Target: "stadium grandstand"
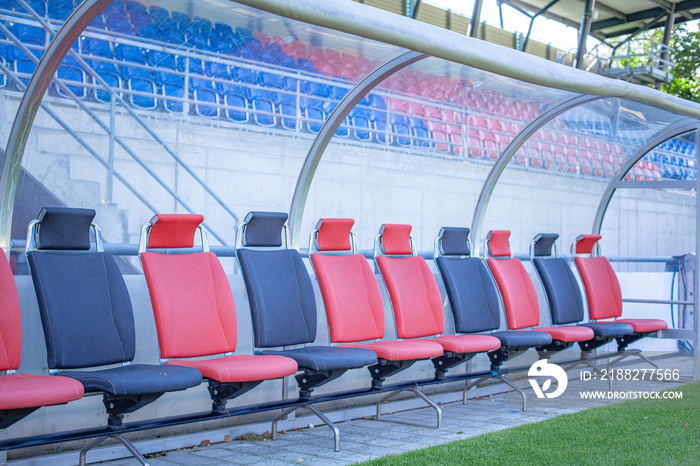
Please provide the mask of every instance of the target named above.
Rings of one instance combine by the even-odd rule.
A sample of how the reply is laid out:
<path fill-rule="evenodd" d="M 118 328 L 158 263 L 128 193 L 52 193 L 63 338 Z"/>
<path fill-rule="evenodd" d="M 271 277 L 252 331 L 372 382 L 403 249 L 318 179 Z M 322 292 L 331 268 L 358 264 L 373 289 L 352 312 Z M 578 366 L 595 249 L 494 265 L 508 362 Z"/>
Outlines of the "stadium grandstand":
<path fill-rule="evenodd" d="M 538 355 L 566 361 L 588 358 L 610 360 L 642 351 L 690 360 L 688 378 L 700 378 L 697 320 L 698 137 L 700 105 L 661 93 L 653 86 L 670 78 L 670 35 L 635 58 L 627 45 L 641 32 L 690 20 L 700 15 L 693 2 L 639 1 L 614 8 L 598 1 L 501 0 L 532 19 L 543 15 L 581 30 L 578 49 L 565 51 L 478 21 L 482 0 L 476 0 L 472 19 L 421 1 L 220 0 L 0 0 L 0 204 L 0 243 L 8 260 L 0 274 L 8 311 L 0 315 L 0 447 L 0 459 L 25 465 L 37 461 L 74 464 L 83 445 L 93 446 L 111 436 L 127 449 L 95 449 L 96 458 L 113 459 L 133 453 L 142 464 L 151 438 L 176 434 L 184 446 L 192 431 L 272 422 L 274 438 L 278 420 L 292 428 L 308 425 L 307 418 L 284 417 L 304 406 L 332 428 L 337 451 L 341 434 L 330 419 L 352 419 L 381 394 L 409 390 L 419 396 L 406 406 L 430 405 L 441 420 L 440 408 L 420 388 L 461 400 L 465 381 L 487 379 L 487 393 L 522 392 L 499 358 L 535 347 L 511 367 L 529 366 Z M 574 322 L 595 320 L 592 286 L 569 258 L 609 257 L 613 280 L 624 297 L 625 336 L 561 337 L 547 281 L 536 277 L 533 248 L 541 234 L 558 234 L 557 254 L 564 259 L 586 305 Z M 490 259 L 477 267 L 490 278 L 482 288 L 496 308 L 477 310 L 478 315 L 505 313 L 490 326 L 471 325 L 458 311 L 458 290 L 438 263 L 450 256 Z M 510 316 L 511 299 L 535 298 L 532 342 L 513 342 L 518 318 Z M 512 258 L 525 267 L 516 282 L 530 284 L 512 296 L 496 264 Z M 124 394 L 74 370 L 123 370 Z M 401 313 L 403 292 L 435 312 L 429 317 Z M 44 385 L 59 395 L 27 404 L 20 393 Z M 416 268 L 378 270 L 412 256 Z M 10 377 L 24 374 L 43 377 L 20 386 Z M 404 343 L 415 343 L 410 357 L 395 357 Z M 158 388 L 151 370 L 171 371 Z M 215 369 L 190 359 L 217 356 Z M 345 317 L 347 302 L 367 313 Z M 589 34 L 602 43 L 594 50 L 585 50 Z M 403 289 L 401 279 L 413 272 L 416 279 Z M 69 451 L 57 459 L 56 444 Z M 609 40 L 629 34 L 623 45 Z M 414 286 L 429 290 L 417 298 Z"/>

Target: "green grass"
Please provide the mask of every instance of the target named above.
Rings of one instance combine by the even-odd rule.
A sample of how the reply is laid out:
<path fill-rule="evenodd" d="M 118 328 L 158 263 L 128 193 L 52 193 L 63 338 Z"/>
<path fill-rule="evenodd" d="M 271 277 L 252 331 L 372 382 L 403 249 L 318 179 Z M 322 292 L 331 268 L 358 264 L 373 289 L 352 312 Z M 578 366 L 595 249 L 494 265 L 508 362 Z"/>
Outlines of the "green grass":
<path fill-rule="evenodd" d="M 480 465 L 583 464 L 637 465 L 700 464 L 700 382 L 695 382 L 672 390 L 683 392 L 683 400 L 633 400 L 609 406 L 561 416 L 534 424 L 523 425 L 467 439 L 397 455 L 386 456 L 363 464 L 368 465 L 395 465 L 476 464 Z"/>

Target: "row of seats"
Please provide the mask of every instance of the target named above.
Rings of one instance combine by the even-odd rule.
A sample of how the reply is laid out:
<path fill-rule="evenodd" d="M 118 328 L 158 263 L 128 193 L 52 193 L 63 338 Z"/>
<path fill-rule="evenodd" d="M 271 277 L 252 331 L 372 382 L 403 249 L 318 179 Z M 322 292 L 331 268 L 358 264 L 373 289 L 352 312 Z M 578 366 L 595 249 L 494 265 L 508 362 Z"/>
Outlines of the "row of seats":
<path fill-rule="evenodd" d="M 134 319 L 128 290 L 112 256 L 104 252 L 92 209 L 44 208 L 29 228 L 27 253 L 45 334 L 48 368 L 58 374 L 50 376 L 12 374 L 0 377 L 0 426 L 7 427 L 41 406 L 77 400 L 85 393 L 102 393 L 113 436 L 126 445 L 144 465 L 146 461 L 119 431 L 124 415 L 147 405 L 165 393 L 193 387 L 207 380 L 214 413 L 225 413 L 227 401 L 249 391 L 262 382 L 296 374 L 300 401 L 335 431 L 335 450 L 339 449 L 339 430 L 313 405 L 312 390 L 338 378 L 349 369 L 368 367 L 373 391 L 383 389 L 385 380 L 424 359 L 433 361 L 436 380 L 445 379 L 447 370 L 483 353 L 488 353 L 494 375 L 510 383 L 499 371 L 504 362 L 534 346 L 542 358 L 578 343 L 585 354 L 617 338 L 619 353 L 635 340 L 666 328 L 666 322 L 654 319 L 596 320 L 621 317 L 622 307 L 620 287 L 606 258 L 577 256 L 575 261 L 585 287 L 591 322 L 577 326 L 583 319 L 582 296 L 568 263 L 552 254 L 557 235 L 539 235 L 533 243 L 535 263 L 547 290 L 554 327 L 539 327 L 540 313 L 535 288 L 521 262 L 511 256 L 508 231 L 491 231 L 487 237 L 488 262 L 472 257 L 468 228 L 442 228 L 436 244 L 436 262 L 444 280 L 455 324 L 455 334 L 445 335 L 444 308 L 438 285 L 425 260 L 416 254 L 410 234 L 411 225 L 383 224 L 375 243 L 375 260 L 390 296 L 398 340 L 386 340 L 382 292 L 366 257 L 356 252 L 351 219 L 321 219 L 312 234 L 310 258 L 322 295 L 332 347 L 316 341 L 318 316 L 312 283 L 300 254 L 287 246 L 285 213 L 249 212 L 237 235 L 237 255 L 249 297 L 256 355 L 235 354 L 237 343 L 236 312 L 230 285 L 217 257 L 209 251 L 201 214 L 158 214 L 142 229 L 139 250 L 153 309 L 162 365 L 129 364 L 135 353 Z M 0 265 L 4 307 L 0 324 L 3 370 L 17 370 L 21 352 L 21 324 L 17 291 L 6 259 Z M 599 235 L 582 235 L 575 243 L 576 254 L 592 255 Z M 486 333 L 500 328 L 500 295 L 505 309 L 508 330 Z M 409 388 L 436 409 L 440 427 L 440 409 L 415 386 Z M 91 441 L 80 453 L 80 464 L 85 464 L 87 451 L 106 437 Z M 273 437 L 277 435 L 276 421 L 300 406 L 299 402 L 273 419 Z M 197 232 L 201 238 L 202 252 L 192 252 Z M 90 229 L 95 236 L 95 252 L 91 252 Z M 127 365 L 106 369 L 99 367 L 120 362 Z"/>

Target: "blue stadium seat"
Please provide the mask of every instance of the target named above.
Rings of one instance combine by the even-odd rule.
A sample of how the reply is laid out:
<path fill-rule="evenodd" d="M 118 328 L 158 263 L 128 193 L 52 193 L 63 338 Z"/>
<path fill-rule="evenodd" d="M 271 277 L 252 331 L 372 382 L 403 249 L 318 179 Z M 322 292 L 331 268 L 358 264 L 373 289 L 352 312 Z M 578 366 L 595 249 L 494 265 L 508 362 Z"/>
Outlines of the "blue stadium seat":
<path fill-rule="evenodd" d="M 430 134 L 428 129 L 425 123 L 422 119 L 413 117 L 408 117 L 408 122 L 414 136 L 413 143 L 414 144 L 421 147 L 430 147 Z"/>
<path fill-rule="evenodd" d="M 255 40 L 255 38 L 252 32 L 248 29 L 240 27 L 235 28 L 234 36 L 235 35 L 237 39 L 241 44 L 247 42 L 251 40 Z"/>
<path fill-rule="evenodd" d="M 6 66 L 8 65 L 5 58 L 7 56 L 6 47 L 4 44 L 0 44 L 0 63 L 1 63 Z M 0 88 L 4 88 L 7 84 L 8 82 L 8 78 L 4 72 L 0 71 Z"/>
<path fill-rule="evenodd" d="M 236 122 L 243 123 L 249 121 L 248 106 L 250 99 L 250 93 L 249 89 L 238 85 L 226 83 L 216 83 L 217 89 L 220 95 L 222 102 L 225 106 L 236 107 L 235 109 L 224 109 L 224 116 L 229 120 Z"/>
<path fill-rule="evenodd" d="M 261 43 L 256 39 L 249 39 L 239 48 L 238 52 L 242 58 L 250 59 L 256 61 L 263 61 L 264 49 Z"/>
<path fill-rule="evenodd" d="M 176 58 L 173 54 L 156 50 L 148 50 L 146 54 L 148 66 L 149 65 L 152 67 L 169 69 L 170 70 L 177 70 Z"/>
<path fill-rule="evenodd" d="M 36 68 L 36 63 L 30 58 L 24 55 L 24 53 L 17 47 L 11 45 L 6 48 L 8 56 L 13 60 L 13 66 L 15 73 L 21 74 L 27 76 L 18 76 L 19 80 L 26 85 L 34 72 Z M 43 50 L 30 49 L 30 51 L 35 57 L 40 59 L 43 54 Z"/>
<path fill-rule="evenodd" d="M 234 33 L 230 25 L 228 24 L 218 22 L 214 24 L 214 31 L 223 39 L 231 40 L 230 39 L 234 34 Z"/>
<path fill-rule="evenodd" d="M 173 73 L 155 72 L 156 79 L 163 97 L 163 104 L 165 109 L 171 112 L 178 113 L 182 113 L 184 109 L 184 103 L 180 100 L 171 100 L 167 98 L 184 99 L 185 95 L 184 77 Z"/>
<path fill-rule="evenodd" d="M 375 94 L 369 94 L 368 98 L 371 109 L 370 112 L 370 120 L 374 130 L 374 137 L 377 142 L 383 143 L 387 143 L 387 136 L 391 142 L 391 137 L 386 134 L 388 128 L 387 121 L 387 112 L 386 114 L 387 107 L 384 98 Z"/>
<path fill-rule="evenodd" d="M 350 112 L 348 117 L 352 128 L 352 133 L 355 138 L 362 141 L 369 141 L 372 139 L 370 115 L 370 110 L 364 107 L 356 106 Z"/>
<path fill-rule="evenodd" d="M 192 21 L 188 14 L 178 11 L 172 11 L 170 15 L 173 21 L 179 32 L 186 33 L 192 26 Z"/>
<path fill-rule="evenodd" d="M 254 113 L 254 121 L 261 126 L 267 126 L 271 127 L 276 125 L 275 106 L 274 102 L 275 98 L 274 94 L 272 92 L 258 89 L 253 89 L 251 92 L 251 104 L 253 109 L 256 113 Z M 265 112 L 263 113 L 257 113 L 258 112 Z"/>
<path fill-rule="evenodd" d="M 143 50 L 139 47 L 127 44 L 117 43 L 115 46 L 115 57 L 119 60 L 125 62 L 136 63 L 145 65 L 147 62 Z"/>
<path fill-rule="evenodd" d="M 78 85 L 71 85 L 64 82 L 67 88 L 78 98 L 83 98 L 87 96 L 86 79 L 86 73 L 82 66 L 78 63 L 76 59 L 70 56 L 66 56 L 60 65 L 56 73 L 56 75 L 60 80 L 78 83 Z M 70 97 L 58 86 L 56 86 L 56 93 L 63 97 Z"/>
<path fill-rule="evenodd" d="M 203 61 L 197 58 L 189 57 L 179 56 L 177 60 L 177 69 L 182 72 L 186 72 L 186 67 L 189 74 L 203 76 L 205 73 L 203 63 Z"/>
<path fill-rule="evenodd" d="M 17 5 L 18 6 L 19 6 L 16 2 L 15 0 L 0 0 L 0 10 L 1 10 L 13 11 Z"/>
<path fill-rule="evenodd" d="M 130 91 L 144 93 L 148 95 L 142 95 L 130 94 L 128 100 L 133 106 L 144 109 L 154 109 L 157 107 L 156 90 L 156 85 L 151 72 L 145 69 L 125 65 L 121 65 L 122 75 L 127 87 Z"/>
<path fill-rule="evenodd" d="M 324 110 L 323 111 L 324 102 L 319 100 L 306 97 L 302 97 L 300 100 L 300 106 L 302 114 L 307 120 L 303 123 L 309 131 L 315 133 L 319 132 L 326 117 Z"/>
<path fill-rule="evenodd" d="M 220 79 L 229 80 L 231 79 L 230 71 L 228 65 L 218 62 L 206 61 L 204 64 L 205 71 L 207 75 Z"/>
<path fill-rule="evenodd" d="M 315 66 L 312 62 L 306 59 L 302 58 L 298 58 L 296 64 L 296 69 L 310 73 L 318 74 L 318 71 Z"/>
<path fill-rule="evenodd" d="M 292 67 L 296 65 L 293 58 L 286 54 L 282 48 L 282 47 L 275 43 L 267 43 L 265 49 L 263 56 L 263 61 L 277 66 Z"/>
<path fill-rule="evenodd" d="M 285 84 L 283 78 L 278 74 L 271 72 L 258 72 L 258 80 L 259 84 L 266 88 L 279 89 L 285 89 Z"/>
<path fill-rule="evenodd" d="M 189 83 L 190 91 L 194 100 L 198 102 L 193 105 L 195 113 L 198 115 L 213 118 L 218 118 L 220 114 L 218 94 L 212 81 L 196 78 L 190 78 Z M 212 104 L 210 105 L 203 104 L 204 102 Z"/>
<path fill-rule="evenodd" d="M 290 117 L 292 118 L 280 118 L 280 123 L 283 128 L 291 130 L 297 130 L 297 97 L 293 95 L 278 93 L 278 103 L 277 103 L 280 115 Z"/>
<path fill-rule="evenodd" d="M 74 9 L 73 2 L 71 1 L 47 1 L 48 10 L 48 14 L 49 18 L 57 20 L 64 21 L 73 13 Z"/>
<path fill-rule="evenodd" d="M 324 98 L 328 98 L 330 94 L 330 87 L 326 84 L 314 81 L 304 81 L 301 86 L 304 93 L 308 95 L 313 96 Z"/>
<path fill-rule="evenodd" d="M 11 33 L 25 45 L 29 44 L 44 48 L 46 45 L 46 35 L 44 29 L 40 27 L 27 25 L 20 23 L 13 23 L 10 29 Z"/>
<path fill-rule="evenodd" d="M 397 134 L 395 140 L 398 145 L 403 146 L 407 146 L 411 144 L 411 132 L 409 126 L 408 121 L 404 115 L 391 114 L 390 118 L 391 130 L 393 134 Z"/>
<path fill-rule="evenodd" d="M 257 72 L 248 68 L 237 67 L 233 67 L 230 71 L 231 76 L 235 81 L 250 84 L 255 84 L 257 81 Z"/>
<path fill-rule="evenodd" d="M 90 55 L 94 57 L 99 57 L 111 59 L 115 59 L 115 54 L 113 50 L 110 42 L 100 39 L 96 39 L 87 37 L 83 39 L 83 49 L 85 54 Z"/>
<path fill-rule="evenodd" d="M 88 60 L 87 63 L 110 87 L 118 89 L 122 88 L 122 82 L 121 75 L 116 65 L 112 63 L 93 60 Z M 107 90 L 101 89 L 94 89 L 93 94 L 94 99 L 104 103 L 111 103 L 111 94 Z M 98 82 L 92 77 L 94 84 L 98 85 Z"/>
<path fill-rule="evenodd" d="M 25 0 L 31 9 L 41 16 L 46 16 L 47 12 L 47 2 L 40 0 Z M 22 8 L 16 8 L 16 10 L 22 10 Z"/>
<path fill-rule="evenodd" d="M 126 17 L 124 12 L 110 15 L 104 14 L 103 15 L 107 29 L 113 32 L 116 32 L 124 34 L 133 34 L 133 29 L 131 24 Z"/>
<path fill-rule="evenodd" d="M 163 35 L 162 30 L 158 27 L 152 24 L 147 24 L 142 27 L 135 30 L 135 35 L 143 38 L 161 41 L 163 40 Z"/>
<path fill-rule="evenodd" d="M 173 28 L 174 29 L 163 29 L 163 36 L 165 41 L 177 47 L 182 47 L 186 43 L 186 39 L 184 34 L 180 32 Z"/>

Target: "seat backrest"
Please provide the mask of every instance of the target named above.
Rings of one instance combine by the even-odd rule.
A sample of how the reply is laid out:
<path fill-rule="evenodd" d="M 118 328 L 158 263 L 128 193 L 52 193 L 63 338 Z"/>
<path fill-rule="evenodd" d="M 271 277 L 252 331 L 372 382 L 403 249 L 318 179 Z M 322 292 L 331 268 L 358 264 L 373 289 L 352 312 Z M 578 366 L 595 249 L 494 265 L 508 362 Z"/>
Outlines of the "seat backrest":
<path fill-rule="evenodd" d="M 596 244 L 602 237 L 598 235 L 581 235 L 574 242 L 573 252 L 577 255 L 574 260 L 585 289 L 590 319 L 595 320 L 621 317 L 622 312 L 622 295 L 620 285 L 616 275 L 610 263 L 605 256 L 592 256 Z M 590 254 L 592 257 L 582 257 L 577 254 Z"/>
<path fill-rule="evenodd" d="M 235 351 L 237 338 L 235 306 L 230 284 L 216 255 L 208 251 L 204 230 L 200 229 L 204 251 L 169 254 L 147 251 L 146 248 L 193 248 L 195 235 L 204 216 L 192 214 L 158 214 L 151 219 L 150 225 L 143 228 L 140 246 L 142 262 L 152 304 L 162 358 L 194 357 L 219 354 Z"/>
<path fill-rule="evenodd" d="M 241 244 L 245 248 L 238 248 L 237 254 L 249 298 L 256 347 L 271 347 L 309 343 L 315 341 L 317 326 L 317 315 L 315 298 L 312 284 L 309 275 L 298 251 L 291 249 L 281 249 L 283 236 L 287 245 L 284 225 L 288 217 L 286 213 L 260 212 L 250 212 L 241 226 Z"/>
<path fill-rule="evenodd" d="M 333 219 L 325 218 L 318 221 L 312 237 L 313 249 L 320 252 L 310 254 L 311 258 L 322 295 L 327 316 L 331 342 L 338 343 L 363 341 L 383 338 L 385 329 L 383 301 L 379 285 L 367 260 L 363 255 L 354 253 L 342 254 L 328 254 L 340 251 L 347 252 L 352 251 L 351 232 L 354 220 L 350 219 Z"/>
<path fill-rule="evenodd" d="M 500 325 L 500 300 L 496 284 L 485 263 L 481 258 L 471 257 L 471 248 L 468 240 L 470 230 L 467 228 L 443 227 L 440 232 L 437 246 L 436 263 L 444 281 L 446 292 L 454 318 L 455 330 L 459 333 L 472 333 L 497 329 Z"/>
<path fill-rule="evenodd" d="M 559 235 L 543 233 L 538 235 L 534 238 L 531 248 L 531 255 L 533 263 L 543 285 L 549 306 L 552 323 L 558 325 L 579 322 L 583 320 L 584 314 L 582 295 L 574 274 L 566 259 L 556 256 L 554 245 Z"/>
<path fill-rule="evenodd" d="M 412 226 L 397 224 L 383 224 L 380 229 L 377 239 L 380 255 L 375 258 L 389 293 L 396 324 L 398 338 L 414 338 L 440 334 L 444 331 L 444 314 L 441 295 L 434 277 L 423 257 L 414 255 L 410 235 Z"/>
<path fill-rule="evenodd" d="M 487 241 L 490 257 L 487 261 L 495 279 L 503 301 L 509 329 L 514 330 L 531 327 L 539 325 L 540 319 L 539 303 L 534 285 L 527 272 L 519 259 L 512 257 L 509 244 L 510 231 L 504 230 L 491 230 L 487 237 Z"/>
<path fill-rule="evenodd" d="M 131 361 L 135 355 L 135 331 L 133 313 L 130 297 L 122 276 L 112 256 L 104 252 L 90 252 L 90 230 L 95 211 L 91 209 L 75 209 L 59 207 L 44 207 L 40 213 L 38 219 L 30 224 L 30 235 L 32 239 L 27 246 L 27 256 L 37 297 L 46 341 L 48 363 L 49 369 L 62 369 L 88 367 Z M 99 230 L 95 227 L 96 243 L 100 245 Z"/>
<path fill-rule="evenodd" d="M 18 295 L 13 275 L 8 261 L 3 250 L 0 249 L 0 280 L 0 371 L 17 370 L 19 367 L 21 359 L 22 341 L 22 332 L 21 313 Z"/>

